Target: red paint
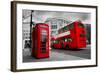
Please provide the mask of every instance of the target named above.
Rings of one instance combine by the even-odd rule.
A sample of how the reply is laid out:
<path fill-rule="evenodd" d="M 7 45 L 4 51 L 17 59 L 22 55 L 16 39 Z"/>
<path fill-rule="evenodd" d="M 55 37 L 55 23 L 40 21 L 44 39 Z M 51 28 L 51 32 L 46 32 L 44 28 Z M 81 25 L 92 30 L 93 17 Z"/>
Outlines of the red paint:
<path fill-rule="evenodd" d="M 69 29 L 66 31 L 66 30 L 64 30 L 62 31 L 63 28 L 62 28 L 58 30 L 58 36 L 59 34 L 62 34 L 66 32 L 70 32 L 70 34 L 69 35 L 64 35 L 65 36 L 57 37 L 58 38 L 52 39 L 52 46 L 53 48 L 59 48 L 60 49 L 61 48 L 79 49 L 79 48 L 85 48 L 86 47 L 86 31 L 83 24 L 80 22 L 79 21 L 76 21 L 66 26 L 63 26 L 66 27 L 66 29 Z M 71 25 L 72 25 L 72 28 L 71 28 Z M 70 27 L 70 28 L 69 27 Z M 61 31 L 62 31 L 62 32 Z M 66 41 L 65 40 L 66 40 Z"/>
<path fill-rule="evenodd" d="M 49 28 L 48 24 L 42 23 L 37 23 L 35 27 L 33 27 L 32 38 L 32 56 L 36 58 L 45 58 L 49 57 Z"/>

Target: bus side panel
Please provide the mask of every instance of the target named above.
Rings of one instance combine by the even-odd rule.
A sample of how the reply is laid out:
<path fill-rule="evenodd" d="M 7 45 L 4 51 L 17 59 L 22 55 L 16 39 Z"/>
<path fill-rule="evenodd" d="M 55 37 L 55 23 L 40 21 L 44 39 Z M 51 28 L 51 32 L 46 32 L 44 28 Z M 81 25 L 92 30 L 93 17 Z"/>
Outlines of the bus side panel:
<path fill-rule="evenodd" d="M 75 25 L 77 25 L 76 29 L 76 33 L 77 41 L 76 39 L 77 43 L 77 48 L 82 48 L 86 47 L 86 37 L 85 36 L 83 37 L 79 36 L 82 34 L 85 34 L 85 29 L 83 28 L 79 28 L 78 23 L 79 25 L 78 21 L 77 24 Z"/>
<path fill-rule="evenodd" d="M 75 31 L 75 27 L 71 32 L 71 39 L 72 37 L 71 47 L 70 48 L 74 49 L 76 46 L 76 38 Z"/>
<path fill-rule="evenodd" d="M 82 31 L 79 33 L 78 34 L 79 38 L 78 39 L 78 48 L 82 48 L 86 47 L 86 37 L 80 37 L 80 33 L 81 34 L 83 30 L 85 33 L 85 30 L 84 29 L 80 29 L 77 31 Z M 83 34 L 85 34 L 84 32 Z"/>
<path fill-rule="evenodd" d="M 74 22 L 75 26 L 75 30 L 74 41 L 75 44 L 74 47 L 75 48 L 77 49 L 78 47 L 78 32 L 79 34 L 77 26 L 77 22 Z"/>
<path fill-rule="evenodd" d="M 73 25 L 74 27 L 71 31 L 71 35 L 72 41 L 70 45 L 71 50 L 72 49 L 76 49 L 77 47 L 77 32 L 76 34 L 77 30 L 76 31 L 77 27 L 76 29 L 76 23 L 74 21 Z"/>

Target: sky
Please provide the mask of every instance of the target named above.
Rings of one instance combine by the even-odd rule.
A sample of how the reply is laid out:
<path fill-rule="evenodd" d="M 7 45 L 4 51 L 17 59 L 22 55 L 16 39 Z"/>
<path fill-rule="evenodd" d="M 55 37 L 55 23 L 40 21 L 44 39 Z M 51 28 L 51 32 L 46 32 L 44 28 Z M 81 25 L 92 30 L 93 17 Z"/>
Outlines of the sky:
<path fill-rule="evenodd" d="M 33 18 L 32 18 L 35 23 L 40 23 L 44 22 L 48 19 L 53 18 L 59 18 L 64 19 L 68 21 L 72 21 L 79 20 L 83 21 L 85 24 L 91 24 L 91 14 L 89 13 L 81 13 L 77 12 L 79 13 L 73 12 L 67 12 L 53 11 L 48 11 L 38 10 L 34 10 L 32 17 L 33 15 Z M 31 15 L 29 14 L 31 13 L 30 10 L 23 10 L 23 17 L 26 18 Z"/>
<path fill-rule="evenodd" d="M 84 21 L 82 22 L 90 24 L 91 20 L 91 14 L 90 13 L 86 13 L 72 12 L 67 12 L 53 11 L 48 11 L 38 10 L 34 10 L 33 14 L 33 18 L 32 18 L 34 22 L 38 23 L 41 22 L 45 22 L 47 19 L 52 18 L 59 18 L 64 19 L 68 21 L 72 21 L 79 20 Z M 30 10 L 23 10 L 23 17 L 28 17 L 30 14 Z"/>

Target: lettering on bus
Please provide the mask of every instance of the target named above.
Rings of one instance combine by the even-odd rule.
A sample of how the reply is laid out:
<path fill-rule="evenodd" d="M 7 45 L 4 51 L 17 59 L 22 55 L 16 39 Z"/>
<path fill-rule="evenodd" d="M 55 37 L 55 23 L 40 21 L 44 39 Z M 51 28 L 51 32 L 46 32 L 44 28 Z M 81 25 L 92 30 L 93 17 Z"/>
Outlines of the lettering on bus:
<path fill-rule="evenodd" d="M 60 34 L 59 33 L 57 37 L 62 37 L 68 35 L 70 35 L 70 31 L 65 32 Z"/>

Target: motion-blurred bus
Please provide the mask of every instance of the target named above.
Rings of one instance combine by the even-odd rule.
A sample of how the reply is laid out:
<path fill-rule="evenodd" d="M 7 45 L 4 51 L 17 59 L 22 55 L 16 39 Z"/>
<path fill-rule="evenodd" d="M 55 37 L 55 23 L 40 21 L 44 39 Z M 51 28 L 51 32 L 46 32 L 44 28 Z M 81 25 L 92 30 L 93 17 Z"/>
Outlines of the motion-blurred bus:
<path fill-rule="evenodd" d="M 56 48 L 61 49 L 61 48 L 70 49 L 76 49 L 85 48 L 86 46 L 86 31 L 84 25 L 84 23 L 83 25 L 81 21 L 75 21 L 65 26 L 58 30 L 58 35 L 54 37 L 56 38 L 52 40 L 52 46 L 51 44 L 52 48 Z"/>

